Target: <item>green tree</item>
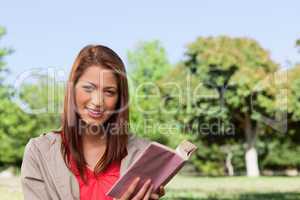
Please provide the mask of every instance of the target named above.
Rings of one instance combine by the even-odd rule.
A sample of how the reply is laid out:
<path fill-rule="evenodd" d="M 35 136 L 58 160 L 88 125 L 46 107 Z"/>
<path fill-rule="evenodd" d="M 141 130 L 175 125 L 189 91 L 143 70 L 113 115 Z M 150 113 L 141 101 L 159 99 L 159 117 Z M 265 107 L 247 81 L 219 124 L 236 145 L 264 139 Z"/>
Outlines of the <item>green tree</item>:
<path fill-rule="evenodd" d="M 287 126 L 288 128 L 286 133 L 277 135 L 272 137 L 272 139 L 265 137 L 264 139 L 267 149 L 268 153 L 262 163 L 263 167 L 270 169 L 270 168 L 282 170 L 283 169 L 300 169 L 300 160 L 297 155 L 300 153 L 300 149 L 298 145 L 300 141 L 300 134 L 299 130 L 300 126 L 300 97 L 299 93 L 300 85 L 300 66 L 297 65 L 293 67 L 286 70 L 283 70 L 278 73 L 279 78 L 278 78 L 283 86 L 285 92 L 284 94 L 286 98 L 282 98 L 283 102 L 285 102 L 287 106 L 284 106 L 287 112 L 286 119 Z M 273 89 L 276 93 L 280 93 L 280 88 L 270 85 L 270 89 Z"/>
<path fill-rule="evenodd" d="M 59 119 L 58 120 L 57 114 L 49 113 L 48 105 L 50 101 L 58 102 L 58 98 L 49 99 L 47 81 L 45 81 L 45 77 L 41 77 L 36 84 L 25 83 L 20 85 L 19 88 L 14 88 L 12 85 L 4 84 L 5 77 L 9 74 L 9 71 L 4 60 L 4 58 L 12 52 L 12 50 L 5 48 L 1 48 L 0 51 L 0 117 L 1 121 L 0 126 L 0 166 L 15 165 L 20 166 L 21 164 L 25 145 L 31 137 L 37 136 L 42 133 L 57 127 Z M 23 103 L 25 103 L 29 109 L 37 109 L 46 107 L 45 112 L 40 114 L 31 114 L 24 110 L 15 99 L 16 95 Z M 5 35 L 5 28 L 0 28 L 0 39 Z M 51 106 L 52 102 L 50 102 Z"/>
<path fill-rule="evenodd" d="M 0 165 L 13 164 L 20 164 L 21 160 L 22 160 L 23 150 L 28 138 L 28 134 L 33 129 L 31 128 L 35 126 L 35 122 L 31 121 L 29 116 L 25 114 L 11 101 L 12 91 L 12 86 L 5 84 L 5 77 L 9 74 L 9 70 L 6 65 L 4 58 L 12 52 L 12 50 L 8 48 L 1 48 L 0 51 L 0 116 L 1 120 L 0 129 L 0 143 L 1 141 L 0 150 Z M 2 26 L 0 29 L 0 40 L 4 36 L 6 32 Z"/>
<path fill-rule="evenodd" d="M 130 122 L 132 131 L 137 133 L 145 137 L 165 143 L 166 143 L 166 137 L 159 132 L 159 127 L 162 123 L 163 117 L 161 116 L 160 93 L 160 89 L 157 83 L 170 69 L 170 64 L 165 50 L 162 46 L 159 41 L 155 40 L 156 41 L 144 42 L 140 42 L 134 50 L 128 52 L 129 75 L 131 99 L 130 110 Z"/>
<path fill-rule="evenodd" d="M 186 59 L 175 69 L 179 74 L 173 76 L 178 78 L 177 82 L 182 82 L 184 73 L 190 75 L 189 81 L 190 87 L 187 92 L 186 86 L 184 93 L 191 97 L 177 106 L 179 111 L 175 117 L 185 125 L 185 130 L 193 133 L 197 133 L 200 139 L 206 138 L 211 144 L 216 143 L 223 144 L 223 152 L 229 152 L 234 148 L 235 141 L 244 141 L 245 147 L 245 159 L 247 174 L 249 176 L 259 176 L 259 171 L 256 144 L 258 135 L 265 133 L 266 124 L 262 122 L 267 118 L 272 117 L 274 112 L 275 98 L 274 94 L 265 87 L 269 81 L 269 77 L 278 69 L 278 65 L 271 60 L 268 52 L 264 49 L 254 40 L 246 38 L 232 38 L 224 36 L 218 37 L 201 37 L 189 45 L 186 52 Z M 216 126 L 219 130 L 211 130 Z"/>
<path fill-rule="evenodd" d="M 23 151 L 26 144 L 31 137 L 39 136 L 40 135 L 51 130 L 59 128 L 60 122 L 60 116 L 62 105 L 62 95 L 58 95 L 58 93 L 63 94 L 63 87 L 58 87 L 54 82 L 48 81 L 52 78 L 41 76 L 35 84 L 31 83 L 24 83 L 18 88 L 10 89 L 11 92 L 6 95 L 6 99 L 0 103 L 0 115 L 1 119 L 0 136 L 0 141 L 4 143 L 0 148 L 0 162 L 7 164 L 20 165 L 22 160 Z M 55 87 L 57 91 L 53 96 L 50 92 L 51 87 Z M 15 101 L 18 97 L 19 101 Z"/>

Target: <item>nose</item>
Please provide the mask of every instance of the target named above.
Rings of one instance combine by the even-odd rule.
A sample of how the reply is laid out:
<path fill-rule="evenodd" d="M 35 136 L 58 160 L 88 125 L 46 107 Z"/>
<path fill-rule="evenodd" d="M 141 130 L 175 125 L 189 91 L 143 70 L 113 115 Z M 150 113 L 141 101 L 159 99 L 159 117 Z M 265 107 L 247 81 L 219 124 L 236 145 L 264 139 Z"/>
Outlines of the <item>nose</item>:
<path fill-rule="evenodd" d="M 104 96 L 101 92 L 97 91 L 98 92 L 94 92 L 92 95 L 91 99 L 91 103 L 96 107 L 102 107 L 104 104 Z"/>

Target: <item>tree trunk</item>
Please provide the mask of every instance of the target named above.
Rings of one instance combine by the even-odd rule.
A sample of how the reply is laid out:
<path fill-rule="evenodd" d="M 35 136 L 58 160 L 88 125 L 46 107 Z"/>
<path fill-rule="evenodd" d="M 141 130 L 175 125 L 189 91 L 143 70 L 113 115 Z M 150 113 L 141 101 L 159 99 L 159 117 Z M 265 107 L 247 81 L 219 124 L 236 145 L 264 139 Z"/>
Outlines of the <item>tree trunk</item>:
<path fill-rule="evenodd" d="M 245 123 L 246 143 L 246 149 L 245 158 L 247 174 L 248 177 L 256 177 L 260 176 L 260 173 L 258 165 L 258 159 L 257 152 L 255 147 L 258 125 L 254 128 L 249 115 L 247 115 L 246 118 Z"/>
<path fill-rule="evenodd" d="M 247 172 L 247 176 L 252 177 L 258 177 L 260 174 L 258 166 L 258 161 L 257 152 L 255 148 L 256 147 L 252 147 L 248 149 L 247 148 L 245 155 L 246 164 Z"/>
<path fill-rule="evenodd" d="M 232 164 L 232 152 L 229 152 L 226 157 L 226 161 L 225 163 L 228 173 L 229 176 L 234 176 L 234 168 Z"/>

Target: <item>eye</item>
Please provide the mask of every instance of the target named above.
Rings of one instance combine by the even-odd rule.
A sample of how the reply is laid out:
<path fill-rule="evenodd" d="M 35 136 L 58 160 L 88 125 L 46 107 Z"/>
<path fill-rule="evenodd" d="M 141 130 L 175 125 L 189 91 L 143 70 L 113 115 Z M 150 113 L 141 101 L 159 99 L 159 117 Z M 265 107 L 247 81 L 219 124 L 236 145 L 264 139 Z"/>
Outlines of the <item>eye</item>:
<path fill-rule="evenodd" d="M 117 93 L 115 91 L 109 90 L 105 92 L 110 96 L 113 96 Z"/>
<path fill-rule="evenodd" d="M 92 86 L 83 86 L 84 90 L 87 92 L 92 92 L 93 88 Z"/>

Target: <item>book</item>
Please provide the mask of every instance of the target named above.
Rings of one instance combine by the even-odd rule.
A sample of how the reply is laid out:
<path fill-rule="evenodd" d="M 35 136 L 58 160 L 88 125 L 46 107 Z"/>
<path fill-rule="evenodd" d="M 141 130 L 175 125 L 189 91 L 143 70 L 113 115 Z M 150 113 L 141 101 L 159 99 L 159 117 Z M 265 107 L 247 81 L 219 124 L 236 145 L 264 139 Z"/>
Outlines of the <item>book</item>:
<path fill-rule="evenodd" d="M 107 195 L 114 198 L 120 198 L 128 188 L 132 182 L 136 177 L 140 177 L 140 180 L 133 194 L 133 196 L 139 191 L 149 177 L 152 181 L 153 186 L 153 191 L 157 193 L 160 186 L 165 186 L 178 172 L 182 168 L 186 162 L 197 148 L 197 146 L 186 140 L 184 140 L 179 144 L 175 150 L 171 148 L 161 144 L 157 142 L 151 142 L 145 149 L 124 173 L 124 175 L 117 180 L 106 194 Z"/>

